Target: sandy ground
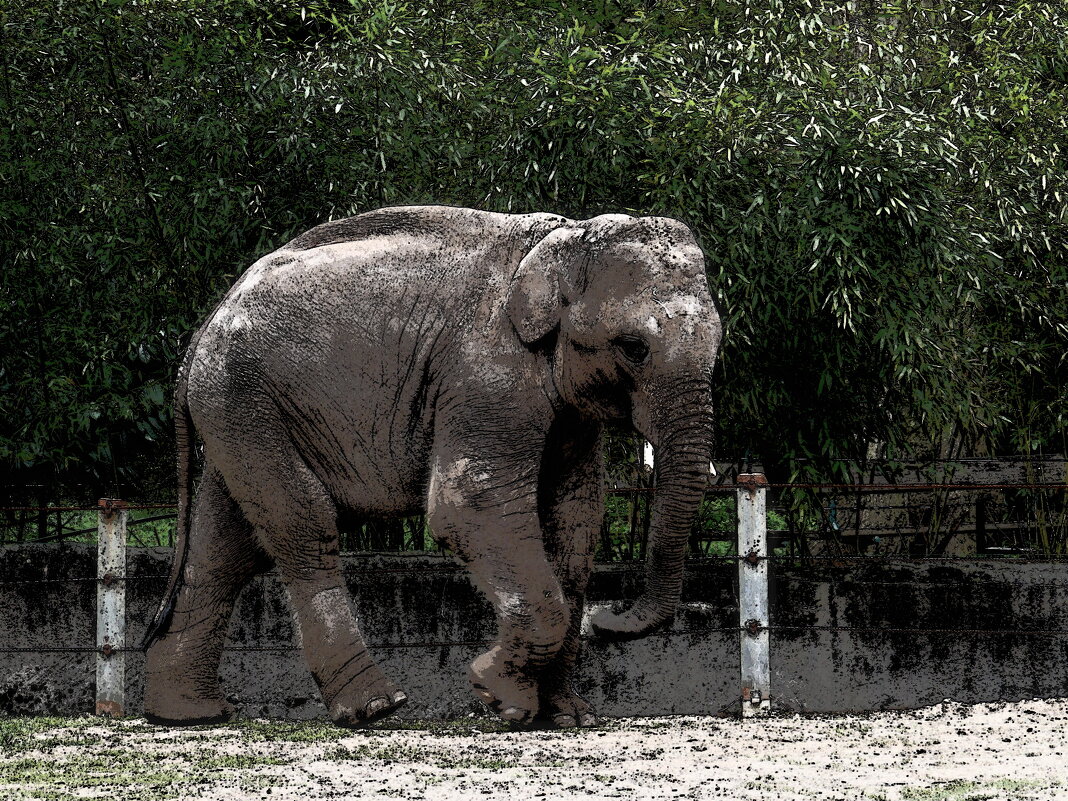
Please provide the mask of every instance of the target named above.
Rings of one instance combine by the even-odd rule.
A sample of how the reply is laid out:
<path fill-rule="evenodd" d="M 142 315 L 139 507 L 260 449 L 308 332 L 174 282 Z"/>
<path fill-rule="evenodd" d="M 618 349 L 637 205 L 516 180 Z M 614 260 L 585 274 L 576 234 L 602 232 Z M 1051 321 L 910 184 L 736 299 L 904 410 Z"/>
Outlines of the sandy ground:
<path fill-rule="evenodd" d="M 344 733 L 321 726 L 315 735 L 277 723 L 184 730 L 157 729 L 137 720 L 79 727 L 74 742 L 61 726 L 34 735 L 30 749 L 0 760 L 0 797 L 55 798 L 30 780 L 5 781 L 4 760 L 35 758 L 62 767 L 65 759 L 90 764 L 94 749 L 120 762 L 123 754 L 139 754 L 158 770 L 171 766 L 173 777 L 200 770 L 196 781 L 127 775 L 124 797 L 285 800 L 385 798 L 440 799 L 744 799 L 950 799 L 1068 799 L 1068 700 L 964 706 L 948 702 L 916 712 L 830 717 L 784 717 L 747 721 L 700 717 L 678 717 L 610 721 L 597 730 L 510 732 L 481 720 L 417 729 L 402 727 Z M 72 797 L 115 797 L 113 789 L 89 785 L 64 788 Z"/>

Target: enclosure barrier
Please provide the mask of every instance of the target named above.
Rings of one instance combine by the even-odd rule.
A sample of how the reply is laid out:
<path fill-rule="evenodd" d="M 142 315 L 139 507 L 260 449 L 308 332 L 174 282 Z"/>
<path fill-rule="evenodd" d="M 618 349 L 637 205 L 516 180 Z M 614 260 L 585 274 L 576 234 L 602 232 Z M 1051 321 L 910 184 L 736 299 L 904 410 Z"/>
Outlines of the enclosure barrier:
<path fill-rule="evenodd" d="M 1054 627 L 1014 628 L 948 628 L 868 627 L 832 625 L 779 626 L 772 620 L 769 602 L 769 568 L 776 563 L 820 562 L 838 565 L 877 560 L 871 556 L 851 555 L 772 554 L 769 547 L 767 525 L 769 489 L 779 488 L 856 491 L 859 485 L 800 484 L 769 484 L 761 473 L 740 474 L 734 484 L 709 488 L 712 493 L 733 493 L 736 499 L 737 553 L 706 558 L 737 562 L 738 606 L 737 625 L 713 628 L 708 631 L 737 632 L 739 643 L 738 706 L 733 707 L 745 718 L 768 714 L 772 707 L 770 656 L 770 635 L 776 632 L 819 631 L 846 634 L 1031 635 L 1060 637 L 1068 634 L 1068 629 Z M 75 578 L 44 578 L 37 582 L 4 582 L 0 583 L 58 583 L 91 581 L 97 584 L 97 626 L 95 646 L 49 645 L 33 648 L 0 648 L 0 653 L 96 652 L 96 714 L 117 717 L 127 714 L 124 692 L 126 652 L 141 652 L 140 648 L 127 646 L 126 607 L 126 564 L 126 538 L 128 526 L 141 521 L 129 521 L 130 510 L 173 509 L 170 505 L 133 506 L 116 499 L 101 499 L 95 508 L 97 515 L 98 555 L 96 577 Z M 1053 490 L 1062 500 L 1068 484 L 1041 483 L 1025 484 L 958 484 L 879 485 L 868 488 L 875 493 L 921 491 L 935 489 L 989 491 L 1001 488 Z M 372 647 L 384 649 L 484 645 L 481 641 L 371 643 Z M 295 645 L 233 645 L 226 646 L 230 651 L 296 651 Z M 911 561 L 949 562 L 971 558 L 947 556 L 911 557 Z M 1043 562 L 1068 562 L 1068 555 L 1052 555 L 1034 559 Z M 682 629 L 661 630 L 657 636 L 691 635 Z M 443 564 L 439 570 L 460 571 L 459 566 Z M 136 579 L 161 579 L 167 575 L 140 575 Z M 154 520 L 167 515 L 158 515 L 140 520 Z M 806 579 L 788 576 L 789 581 Z M 394 569 L 408 573 L 412 568 Z"/>
<path fill-rule="evenodd" d="M 747 557 L 738 561 L 740 597 L 739 622 L 740 650 L 741 712 L 744 718 L 767 713 L 770 707 L 767 544 L 765 516 L 767 483 L 763 474 L 745 474 L 738 478 L 738 553 Z M 97 577 L 97 613 L 96 636 L 96 685 L 95 711 L 97 715 L 119 718 L 125 715 L 125 652 L 142 650 L 126 646 L 126 544 L 130 509 L 157 508 L 132 506 L 120 499 L 103 498 L 97 504 Z M 483 643 L 442 643 L 418 643 L 411 646 L 478 645 Z M 41 648 L 40 650 L 83 651 L 89 649 L 73 647 Z M 259 650 L 232 645 L 231 650 Z"/>
<path fill-rule="evenodd" d="M 743 474 L 738 477 L 738 553 L 746 556 L 738 561 L 739 577 L 739 628 L 743 635 L 740 640 L 741 715 L 746 718 L 769 713 L 771 696 L 769 655 L 767 542 L 766 531 L 766 499 L 767 483 L 763 474 Z M 96 645 L 96 714 L 113 718 L 124 717 L 125 652 L 132 649 L 125 646 L 126 636 L 125 584 L 126 580 L 126 541 L 129 506 L 124 500 L 107 498 L 98 501 L 97 618 Z"/>

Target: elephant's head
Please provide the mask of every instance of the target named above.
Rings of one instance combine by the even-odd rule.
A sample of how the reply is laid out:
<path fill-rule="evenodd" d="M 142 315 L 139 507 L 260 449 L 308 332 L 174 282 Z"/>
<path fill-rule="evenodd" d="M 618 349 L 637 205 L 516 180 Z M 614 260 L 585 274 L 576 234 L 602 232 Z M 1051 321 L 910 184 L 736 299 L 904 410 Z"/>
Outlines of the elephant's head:
<path fill-rule="evenodd" d="M 645 595 L 624 614 L 601 613 L 592 622 L 598 632 L 619 636 L 640 636 L 672 618 L 680 598 L 686 540 L 706 482 L 712 439 L 712 371 L 723 329 L 706 281 L 703 256 L 689 228 L 674 219 L 607 215 L 557 228 L 533 247 L 520 263 L 512 283 L 508 310 L 520 338 L 530 346 L 543 341 L 552 348 L 553 381 L 563 401 L 590 416 L 630 424 L 657 447 L 657 490 L 654 502 Z"/>

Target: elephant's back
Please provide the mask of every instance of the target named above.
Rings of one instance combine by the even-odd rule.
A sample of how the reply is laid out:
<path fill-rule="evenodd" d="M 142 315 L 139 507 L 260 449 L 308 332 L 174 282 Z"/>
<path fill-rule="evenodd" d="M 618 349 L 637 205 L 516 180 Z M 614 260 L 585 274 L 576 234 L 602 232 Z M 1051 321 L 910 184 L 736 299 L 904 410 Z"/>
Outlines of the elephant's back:
<path fill-rule="evenodd" d="M 284 246 L 281 250 L 302 251 L 328 245 L 357 242 L 385 237 L 401 240 L 439 240 L 447 242 L 462 239 L 484 238 L 492 229 L 502 227 L 510 215 L 506 215 L 472 209 L 444 206 L 402 206 L 385 208 L 321 224 L 299 235 Z"/>
<path fill-rule="evenodd" d="M 254 263 L 234 284 L 201 329 L 194 367 L 201 366 L 201 373 L 235 371 L 273 374 L 323 363 L 393 365 L 420 361 L 421 345 L 437 339 L 440 351 L 459 345 L 459 340 L 502 308 L 508 287 L 520 259 L 539 238 L 568 220 L 551 214 L 513 215 L 442 206 L 388 208 L 317 226 Z"/>

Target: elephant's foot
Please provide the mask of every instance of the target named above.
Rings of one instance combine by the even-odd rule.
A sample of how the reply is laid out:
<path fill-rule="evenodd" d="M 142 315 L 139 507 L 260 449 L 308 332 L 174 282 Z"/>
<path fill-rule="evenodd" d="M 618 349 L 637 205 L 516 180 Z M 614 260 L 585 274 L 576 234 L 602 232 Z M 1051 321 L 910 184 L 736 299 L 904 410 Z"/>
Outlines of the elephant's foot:
<path fill-rule="evenodd" d="M 150 695 L 146 692 L 145 709 L 145 717 L 149 723 L 168 726 L 185 726 L 219 724 L 231 721 L 236 715 L 236 709 L 224 700 L 212 698 L 192 698 L 175 693 L 168 693 L 162 698 L 156 693 Z"/>
<path fill-rule="evenodd" d="M 208 656 L 201 660 L 201 664 L 190 658 L 190 653 L 178 650 L 179 638 L 163 637 L 152 644 L 146 655 L 144 703 L 145 718 L 151 723 L 174 726 L 212 724 L 228 722 L 236 716 L 235 708 L 225 701 L 215 672 L 218 662 L 217 657 Z M 204 663 L 212 666 L 211 670 L 204 669 Z"/>
<path fill-rule="evenodd" d="M 600 723 L 592 704 L 568 688 L 569 689 L 554 692 L 543 695 L 537 721 L 545 726 L 557 728 L 594 727 Z"/>
<path fill-rule="evenodd" d="M 536 682 L 523 675 L 517 667 L 507 661 L 500 646 L 496 646 L 489 651 L 476 658 L 469 667 L 469 678 L 475 695 L 500 717 L 507 721 L 522 724 L 530 723 L 538 712 L 538 695 Z"/>
<path fill-rule="evenodd" d="M 355 682 L 349 684 L 330 699 L 327 705 L 331 719 L 337 725 L 348 728 L 360 728 L 390 715 L 407 703 L 407 696 L 402 690 L 383 676 L 378 682 L 356 686 Z"/>

